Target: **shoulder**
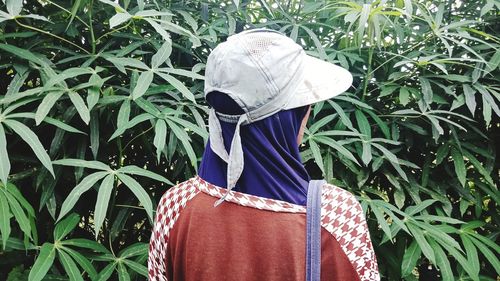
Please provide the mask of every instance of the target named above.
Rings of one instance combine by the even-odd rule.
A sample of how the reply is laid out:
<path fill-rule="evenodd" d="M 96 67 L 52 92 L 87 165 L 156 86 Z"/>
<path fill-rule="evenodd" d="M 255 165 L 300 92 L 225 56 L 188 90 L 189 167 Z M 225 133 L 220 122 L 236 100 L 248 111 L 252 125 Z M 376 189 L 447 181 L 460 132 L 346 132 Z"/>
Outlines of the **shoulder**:
<path fill-rule="evenodd" d="M 186 203 L 199 193 L 199 189 L 197 187 L 194 183 L 192 178 L 188 180 L 180 183 L 172 187 L 165 192 L 160 199 L 158 204 L 156 216 L 156 223 L 169 223 L 171 228 L 177 218 L 180 212 L 186 205 Z"/>
<path fill-rule="evenodd" d="M 324 184 L 322 191 L 322 210 L 323 226 L 331 232 L 334 231 L 333 227 L 339 223 L 343 223 L 351 221 L 359 223 L 359 219 L 364 216 L 362 207 L 353 194 L 346 190 L 330 184 Z"/>
<path fill-rule="evenodd" d="M 362 280 L 377 280 L 379 279 L 377 262 L 371 241 L 367 224 L 366 223 L 364 212 L 361 205 L 353 194 L 348 191 L 330 184 L 323 185 L 322 196 L 322 225 L 333 237 L 339 244 Z"/>
<path fill-rule="evenodd" d="M 172 208 L 177 204 L 182 204 L 186 202 L 199 192 L 199 190 L 193 180 L 192 178 L 188 180 L 177 184 L 177 185 L 173 186 L 166 191 L 164 193 L 160 199 L 158 205 L 167 207 Z"/>

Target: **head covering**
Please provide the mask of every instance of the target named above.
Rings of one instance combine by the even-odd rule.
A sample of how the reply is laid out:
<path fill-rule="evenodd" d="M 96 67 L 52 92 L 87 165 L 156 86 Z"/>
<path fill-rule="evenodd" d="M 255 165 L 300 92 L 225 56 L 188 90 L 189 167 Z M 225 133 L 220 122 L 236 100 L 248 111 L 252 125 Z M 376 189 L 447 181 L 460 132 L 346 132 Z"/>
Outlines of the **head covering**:
<path fill-rule="evenodd" d="M 209 133 L 211 150 L 227 163 L 226 179 L 228 192 L 216 204 L 222 202 L 236 184 L 244 169 L 244 156 L 240 131 L 242 126 L 257 122 L 284 110 L 300 107 L 328 99 L 345 91 L 352 84 L 352 75 L 346 70 L 333 64 L 308 56 L 301 47 L 289 38 L 278 32 L 264 29 L 257 29 L 243 32 L 229 37 L 227 41 L 218 45 L 208 57 L 205 72 L 205 96 L 211 93 L 225 93 L 243 110 L 243 114 L 235 115 L 224 114 L 212 108 L 209 114 Z M 234 134 L 228 150 L 225 146 L 221 121 L 235 124 Z"/>
<path fill-rule="evenodd" d="M 298 108 L 281 111 L 269 117 L 242 127 L 240 132 L 245 165 L 242 173 L 233 190 L 257 196 L 275 199 L 305 206 L 309 176 L 302 163 L 297 142 L 297 138 L 301 124 L 307 112 L 308 106 Z M 199 176 L 211 183 L 221 187 L 227 187 L 227 165 L 210 147 L 210 143 L 207 143 L 198 172 Z M 216 111 L 228 114 L 242 114 L 243 110 L 230 98 L 226 95 L 217 94 L 208 96 L 209 102 Z M 225 149 L 229 150 L 237 124 L 220 121 Z"/>

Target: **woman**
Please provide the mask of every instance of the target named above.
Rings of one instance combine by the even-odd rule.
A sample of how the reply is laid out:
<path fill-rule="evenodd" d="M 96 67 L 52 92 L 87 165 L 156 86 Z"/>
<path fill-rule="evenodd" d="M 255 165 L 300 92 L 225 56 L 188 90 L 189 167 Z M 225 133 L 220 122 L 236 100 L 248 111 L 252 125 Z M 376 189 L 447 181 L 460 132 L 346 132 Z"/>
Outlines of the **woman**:
<path fill-rule="evenodd" d="M 312 103 L 328 99 L 345 91 L 352 84 L 352 77 L 348 71 L 332 64 L 308 56 L 299 45 L 278 32 L 257 28 L 234 35 L 213 50 L 207 61 L 205 77 L 205 96 L 210 105 L 209 126 L 210 138 L 204 153 L 198 175 L 169 189 L 160 200 L 151 239 L 148 264 L 150 280 L 304 280 L 306 267 L 305 262 L 306 221 L 305 206 L 310 178 L 302 165 L 298 148 Z M 321 190 L 321 280 L 379 280 L 376 260 L 361 206 L 351 193 L 326 183 Z"/>

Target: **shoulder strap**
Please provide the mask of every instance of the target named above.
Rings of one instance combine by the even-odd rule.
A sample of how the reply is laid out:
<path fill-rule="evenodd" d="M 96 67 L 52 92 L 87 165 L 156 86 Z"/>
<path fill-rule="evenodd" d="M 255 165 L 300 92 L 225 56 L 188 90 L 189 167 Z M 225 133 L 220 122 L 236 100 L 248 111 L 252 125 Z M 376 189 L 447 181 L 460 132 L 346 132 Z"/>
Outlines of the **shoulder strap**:
<path fill-rule="evenodd" d="M 311 180 L 308 188 L 306 212 L 306 228 L 307 226 L 306 235 L 306 281 L 320 281 L 321 265 L 321 192 L 321 188 L 327 182 L 323 180 Z"/>

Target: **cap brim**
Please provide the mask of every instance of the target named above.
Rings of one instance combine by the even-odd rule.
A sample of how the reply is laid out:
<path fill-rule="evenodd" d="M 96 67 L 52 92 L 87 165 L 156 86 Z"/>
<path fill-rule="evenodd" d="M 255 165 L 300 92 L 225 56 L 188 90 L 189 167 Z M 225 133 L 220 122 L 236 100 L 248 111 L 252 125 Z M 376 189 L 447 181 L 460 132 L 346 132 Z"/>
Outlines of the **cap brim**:
<path fill-rule="evenodd" d="M 349 71 L 341 67 L 325 61 L 306 55 L 304 59 L 304 78 L 284 109 L 290 109 L 312 104 L 332 98 L 346 91 L 352 85 L 353 77 Z"/>

